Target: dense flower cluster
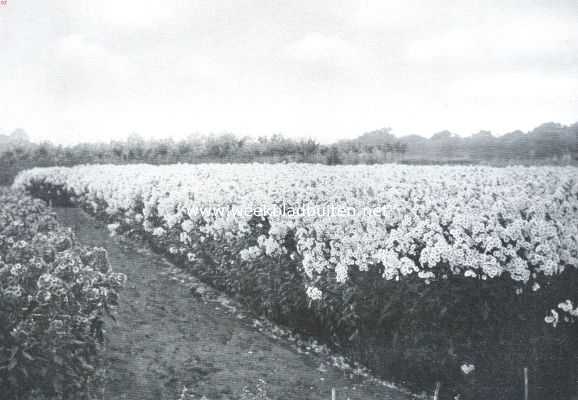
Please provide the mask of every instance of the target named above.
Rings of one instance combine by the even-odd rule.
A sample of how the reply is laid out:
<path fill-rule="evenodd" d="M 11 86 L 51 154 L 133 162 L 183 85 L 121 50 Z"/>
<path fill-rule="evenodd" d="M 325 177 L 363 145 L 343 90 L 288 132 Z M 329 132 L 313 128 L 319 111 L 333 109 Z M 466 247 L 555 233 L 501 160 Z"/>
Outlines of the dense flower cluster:
<path fill-rule="evenodd" d="M 307 205 L 353 208 L 382 207 L 378 215 L 333 216 L 315 215 L 269 215 L 270 232 L 240 254 L 243 259 L 253 259 L 262 255 L 271 257 L 288 252 L 284 245 L 287 232 L 293 231 L 297 239 L 296 251 L 303 261 L 304 272 L 313 284 L 327 271 L 334 271 L 338 282 L 347 282 L 350 268 L 365 270 L 378 264 L 383 267 L 383 278 L 390 280 L 413 274 L 427 280 L 440 279 L 450 273 L 484 279 L 507 275 L 517 282 L 528 283 L 539 275 L 550 276 L 578 265 L 578 184 L 576 168 L 411 167 L 398 165 L 345 167 L 305 166 L 296 164 L 264 168 L 260 165 L 96 166 L 35 169 L 20 173 L 15 182 L 15 187 L 25 187 L 36 179 L 65 189 L 87 205 L 107 204 L 106 212 L 127 223 L 141 224 L 155 236 L 163 236 L 168 228 L 179 227 L 182 231 L 181 241 L 186 244 L 188 235 L 193 230 L 215 237 L 242 236 L 249 232 L 247 219 L 236 215 L 200 215 L 190 213 L 194 209 L 229 206 L 250 208 L 264 205 L 273 208 L 285 203 L 297 208 Z M 316 297 L 320 298 L 318 290 L 307 290 Z M 532 282 L 535 291 L 540 286 Z"/>
<path fill-rule="evenodd" d="M 519 361 L 499 358 L 505 353 L 497 344 L 537 338 L 553 346 L 555 335 L 565 336 L 569 330 L 551 330 L 550 336 L 540 336 L 544 321 L 575 321 L 572 284 L 578 265 L 578 169 L 571 167 L 444 167 L 391 165 L 331 167 L 293 164 L 264 166 L 255 164 L 220 165 L 110 165 L 33 169 L 21 173 L 13 185 L 55 198 L 63 195 L 109 222 L 111 231 L 142 231 L 168 256 L 180 257 L 203 273 L 237 294 L 253 297 L 262 307 L 297 322 L 310 310 L 318 322 L 342 342 L 354 340 L 362 334 L 378 337 L 378 343 L 393 343 L 387 350 L 375 347 L 385 358 L 413 365 L 399 376 L 421 382 L 426 375 L 414 375 L 425 366 L 432 372 L 456 370 L 448 381 L 471 375 L 493 374 L 482 362 L 492 343 L 491 358 L 516 375 Z M 313 206 L 319 209 L 353 209 L 359 212 L 340 215 L 317 213 L 271 213 L 266 217 L 232 213 L 198 213 L 203 209 L 245 209 L 306 208 Z M 549 310 L 568 298 L 573 301 L 572 312 L 566 302 L 554 312 L 565 316 L 546 315 Z M 358 211 L 368 209 L 380 211 L 367 214 Z M 531 324 L 536 316 L 540 329 Z M 510 337 L 514 329 L 521 337 Z M 459 370 L 467 358 L 467 369 Z M 515 324 L 522 320 L 526 330 Z M 390 369 L 395 374 L 400 365 Z M 432 349 L 431 343 L 442 343 Z"/>
<path fill-rule="evenodd" d="M 24 394 L 27 390 L 40 389 L 46 394 L 66 395 L 68 389 L 77 385 L 91 373 L 97 344 L 102 334 L 102 318 L 106 310 L 117 303 L 117 290 L 124 285 L 125 275 L 111 272 L 105 250 L 97 248 L 85 248 L 76 244 L 72 232 L 59 226 L 54 217 L 42 201 L 34 200 L 21 192 L 12 192 L 1 188 L 0 193 L 0 387 L 8 393 Z"/>
<path fill-rule="evenodd" d="M 545 322 L 552 325 L 552 326 L 556 327 L 561 320 L 566 323 L 574 321 L 578 318 L 578 304 L 575 308 L 571 300 L 567 299 L 567 300 L 558 304 L 557 310 L 554 309 L 550 310 L 550 314 L 545 317 Z"/>
<path fill-rule="evenodd" d="M 166 229 L 179 225 L 186 234 L 196 229 L 208 235 L 242 235 L 247 232 L 247 220 L 235 215 L 192 216 L 189 210 L 208 207 L 269 205 L 275 207 L 283 203 L 298 207 L 308 204 L 319 206 L 333 205 L 357 208 L 381 206 L 382 211 L 377 216 L 329 217 L 314 215 L 269 215 L 269 234 L 258 245 L 268 257 L 288 250 L 282 246 L 289 229 L 298 237 L 297 250 L 303 258 L 304 271 L 311 278 L 328 270 L 335 270 L 339 280 L 345 281 L 352 266 L 364 270 L 378 264 L 384 266 L 383 278 L 394 279 L 415 273 L 429 280 L 448 272 L 486 279 L 507 274 L 516 281 L 527 283 L 536 274 L 553 275 L 565 268 L 578 266 L 578 176 L 575 168 L 408 167 L 395 165 L 342 167 L 308 166 L 294 164 L 264 168 L 260 165 L 94 166 L 36 169 L 18 175 L 14 186 L 24 187 L 33 180 L 42 180 L 65 188 L 87 204 L 106 203 L 108 213 L 143 225 L 155 235 L 162 236 Z M 163 225 L 155 227 L 150 218 L 153 214 L 160 217 Z M 256 249 L 250 249 L 248 254 L 255 255 Z"/>

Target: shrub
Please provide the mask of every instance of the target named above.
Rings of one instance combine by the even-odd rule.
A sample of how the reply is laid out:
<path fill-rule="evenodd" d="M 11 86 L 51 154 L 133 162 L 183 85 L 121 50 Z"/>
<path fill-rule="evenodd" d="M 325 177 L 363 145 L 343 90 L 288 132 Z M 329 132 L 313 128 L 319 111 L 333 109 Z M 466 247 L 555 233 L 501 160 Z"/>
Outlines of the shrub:
<path fill-rule="evenodd" d="M 84 247 L 76 243 L 74 234 L 60 226 L 42 201 L 34 200 L 20 192 L 10 192 L 1 188 L 0 194 L 0 390 L 5 398 L 16 399 L 38 398 L 79 399 L 88 396 L 89 383 L 98 365 L 98 348 L 103 339 L 103 317 L 113 307 L 117 305 L 118 291 L 125 282 L 125 275 L 111 272 L 105 249 Z"/>
<path fill-rule="evenodd" d="M 432 389 L 437 381 L 442 382 L 442 398 L 452 398 L 458 393 L 465 399 L 510 399 L 518 397 L 522 386 L 522 367 L 529 367 L 532 389 L 540 398 L 565 399 L 576 391 L 577 320 L 566 300 L 575 301 L 578 273 L 578 187 L 575 168 L 402 167 L 308 167 L 294 164 L 282 166 L 232 165 L 164 166 L 90 166 L 26 171 L 17 178 L 15 184 L 41 196 L 64 196 L 110 224 L 117 233 L 130 232 L 144 236 L 156 250 L 216 286 L 234 295 L 257 311 L 299 331 L 314 334 L 368 366 L 382 376 L 419 389 Z M 311 201 L 324 206 L 332 202 L 354 206 L 383 205 L 383 214 L 379 217 L 331 218 L 324 216 L 299 216 L 235 218 L 191 213 L 195 206 L 231 207 L 282 201 L 298 206 Z"/>

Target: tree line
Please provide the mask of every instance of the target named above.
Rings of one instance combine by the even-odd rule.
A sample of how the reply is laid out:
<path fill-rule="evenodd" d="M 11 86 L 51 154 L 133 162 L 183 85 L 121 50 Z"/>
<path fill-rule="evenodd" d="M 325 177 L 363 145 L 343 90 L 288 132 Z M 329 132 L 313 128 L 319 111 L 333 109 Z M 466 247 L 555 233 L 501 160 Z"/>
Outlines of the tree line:
<path fill-rule="evenodd" d="M 376 164 L 393 162 L 415 164 L 476 164 L 480 163 L 496 165 L 517 164 L 578 164 L 578 123 L 568 126 L 555 123 L 546 123 L 529 132 L 516 131 L 495 137 L 491 132 L 483 131 L 468 137 L 463 137 L 447 131 L 438 132 L 428 139 L 417 135 L 394 137 L 389 127 L 365 133 L 355 139 L 338 141 L 332 144 L 322 144 L 312 139 L 292 139 L 279 134 L 255 138 L 238 136 L 230 133 L 215 135 L 196 135 L 180 140 L 167 139 L 159 140 L 146 140 L 134 133 L 125 140 L 106 143 L 83 143 L 70 146 L 57 145 L 49 142 L 33 143 L 21 128 L 8 135 L 0 135 L 0 184 L 8 184 L 18 171 L 36 166 L 67 166 L 90 163 L 149 163 L 154 164 L 228 162 L 261 162 L 265 163 L 288 162 L 318 163 L 331 165 L 346 164 Z"/>

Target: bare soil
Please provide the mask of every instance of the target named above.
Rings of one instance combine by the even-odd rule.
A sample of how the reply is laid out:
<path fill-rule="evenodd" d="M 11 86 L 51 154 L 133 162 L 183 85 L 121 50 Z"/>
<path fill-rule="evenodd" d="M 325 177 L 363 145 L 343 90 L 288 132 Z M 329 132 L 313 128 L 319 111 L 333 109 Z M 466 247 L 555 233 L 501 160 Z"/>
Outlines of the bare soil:
<path fill-rule="evenodd" d="M 293 340 L 279 339 L 259 328 L 262 324 L 221 294 L 205 289 L 192 278 L 187 280 L 173 272 L 177 269 L 160 256 L 129 240 L 111 237 L 104 226 L 77 208 L 54 208 L 59 220 L 74 230 L 80 242 L 87 245 L 105 247 L 114 270 L 128 275 L 127 286 L 122 293 L 116 321 L 108 321 L 105 360 L 104 392 L 99 396 L 104 400 L 130 399 L 147 400 L 177 400 L 186 386 L 190 399 L 199 399 L 203 396 L 210 400 L 239 399 L 244 388 L 254 389 L 259 380 L 265 380 L 268 398 L 282 400 L 331 399 L 331 389 L 335 388 L 338 400 L 406 400 L 411 396 L 373 380 L 356 376 L 332 365 L 326 355 L 300 351 Z"/>

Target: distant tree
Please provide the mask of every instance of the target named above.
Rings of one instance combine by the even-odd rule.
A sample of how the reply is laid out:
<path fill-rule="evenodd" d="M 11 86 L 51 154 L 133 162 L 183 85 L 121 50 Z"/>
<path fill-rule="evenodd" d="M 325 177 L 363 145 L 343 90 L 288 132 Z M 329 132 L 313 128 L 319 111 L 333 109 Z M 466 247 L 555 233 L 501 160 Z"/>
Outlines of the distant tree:
<path fill-rule="evenodd" d="M 578 123 L 568 126 L 555 123 L 545 123 L 529 132 L 516 131 L 495 137 L 488 131 L 481 131 L 469 137 L 461 137 L 448 131 L 437 132 L 429 139 L 414 134 L 397 139 L 388 127 L 367 132 L 354 139 L 342 140 L 330 145 L 320 144 L 313 139 L 297 140 L 278 134 L 256 138 L 240 137 L 230 133 L 215 135 L 192 134 L 182 141 L 164 140 L 147 140 L 133 133 L 124 141 L 69 146 L 31 143 L 25 131 L 18 129 L 10 134 L 0 133 L 0 184 L 8 184 L 19 170 L 36 166 L 63 165 L 75 165 L 81 163 L 140 163 L 162 164 L 178 162 L 218 162 L 224 160 L 231 162 L 242 162 L 259 161 L 272 162 L 287 161 L 333 164 L 346 164 L 399 162 L 410 163 L 443 163 L 484 162 L 502 165 L 507 162 L 566 164 L 578 164 Z"/>
<path fill-rule="evenodd" d="M 15 144 L 20 144 L 29 143 L 30 141 L 29 135 L 23 129 L 19 128 L 16 128 L 10 135 L 10 141 Z"/>
<path fill-rule="evenodd" d="M 530 140 L 533 142 L 533 147 L 535 151 L 535 156 L 538 158 L 560 158 L 564 152 L 562 140 L 562 132 L 564 128 L 560 124 L 552 123 L 547 123 L 539 126 L 529 133 Z"/>
<path fill-rule="evenodd" d="M 341 157 L 339 153 L 339 150 L 337 146 L 333 145 L 329 149 L 327 157 L 327 164 L 330 165 L 338 165 L 342 163 Z"/>

